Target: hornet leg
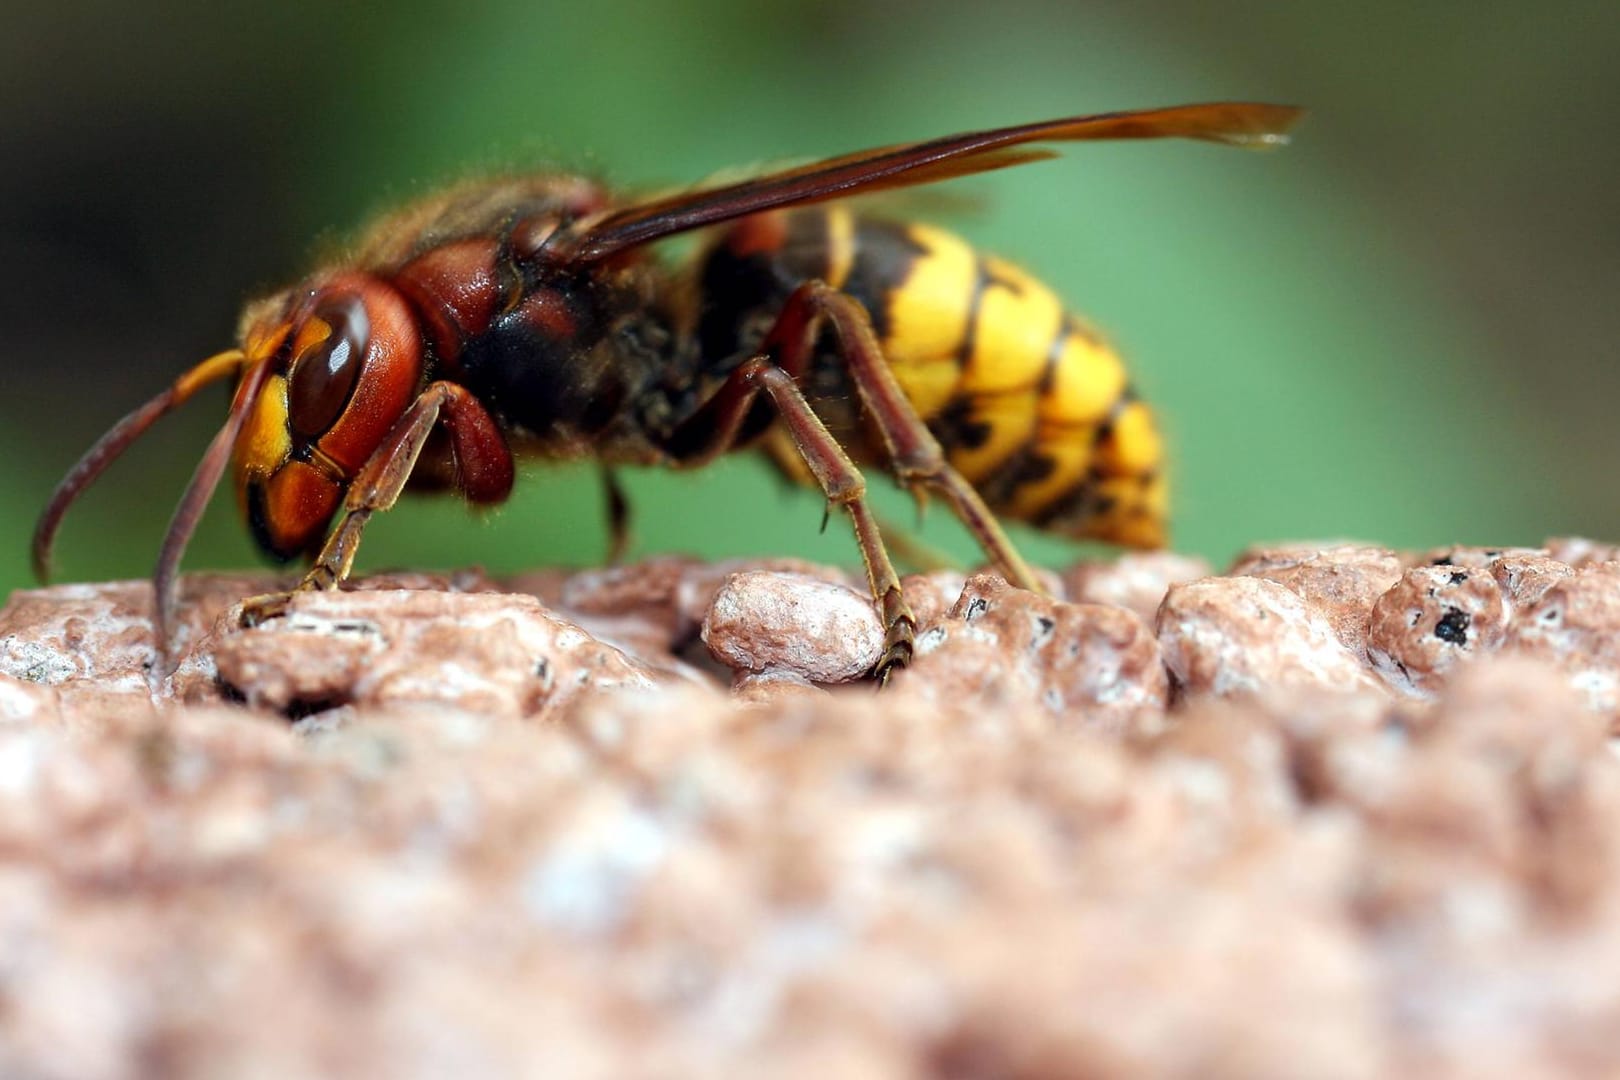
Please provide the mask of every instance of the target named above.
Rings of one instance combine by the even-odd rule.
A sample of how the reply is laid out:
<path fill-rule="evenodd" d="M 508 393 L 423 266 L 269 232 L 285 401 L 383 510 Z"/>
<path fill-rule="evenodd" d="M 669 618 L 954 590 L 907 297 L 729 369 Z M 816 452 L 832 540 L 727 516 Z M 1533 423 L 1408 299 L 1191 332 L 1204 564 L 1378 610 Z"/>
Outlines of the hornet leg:
<path fill-rule="evenodd" d="M 942 495 L 991 561 L 1012 585 L 1041 594 L 1045 592 L 976 490 L 947 461 L 941 446 L 915 411 L 883 357 L 865 309 L 854 298 L 818 281 L 809 281 L 796 288 L 761 349 L 779 357 L 782 367 L 799 372 L 807 363 L 823 318 L 832 324 L 837 335 L 840 353 L 867 414 L 878 429 L 900 483 L 921 500 L 926 489 Z"/>
<path fill-rule="evenodd" d="M 442 381 L 430 384 L 395 425 L 348 488 L 339 524 L 329 535 L 316 561 L 292 591 L 333 590 L 349 577 L 365 525 L 374 513 L 392 508 L 410 476 L 434 427 L 442 422 L 451 437 L 456 463 L 456 486 L 471 503 L 501 502 L 511 490 L 514 468 L 511 454 L 493 419 L 472 394 L 459 384 Z M 242 623 L 250 626 L 284 613 L 289 592 L 251 598 L 243 603 Z"/>
<path fill-rule="evenodd" d="M 621 563 L 628 549 L 631 538 L 630 525 L 630 507 L 627 495 L 619 481 L 618 474 L 610 467 L 603 465 L 599 470 L 608 517 L 609 543 L 606 562 L 612 567 Z"/>
<path fill-rule="evenodd" d="M 913 653 L 915 619 L 906 601 L 866 497 L 864 479 L 846 453 L 812 410 L 792 372 L 764 356 L 755 356 L 738 367 L 699 410 L 670 434 L 669 450 L 683 464 L 696 465 L 713 459 L 733 447 L 739 428 L 763 390 L 769 397 L 803 459 L 825 494 L 828 508 L 842 507 L 850 516 L 866 569 L 871 592 L 885 628 L 885 648 L 872 674 L 883 684 L 894 669 L 906 666 Z"/>

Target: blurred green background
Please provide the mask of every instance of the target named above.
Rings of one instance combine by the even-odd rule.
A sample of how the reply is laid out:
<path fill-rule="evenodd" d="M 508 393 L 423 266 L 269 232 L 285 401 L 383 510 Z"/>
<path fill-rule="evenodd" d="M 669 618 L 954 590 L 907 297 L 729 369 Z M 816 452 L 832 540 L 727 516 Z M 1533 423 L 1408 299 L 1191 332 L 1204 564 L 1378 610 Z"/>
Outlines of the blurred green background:
<path fill-rule="evenodd" d="M 720 169 L 1073 113 L 1211 99 L 1295 101 L 1312 109 L 1292 148 L 1268 155 L 1173 143 L 1071 147 L 1062 160 L 953 184 L 972 208 L 945 222 L 1042 276 L 1121 345 L 1172 434 L 1177 492 L 1177 546 L 1221 560 L 1252 541 L 1349 535 L 1405 546 L 1530 543 L 1560 532 L 1618 537 L 1620 261 L 1620 4 L 1028 3 L 586 3 L 184 6 L 72 3 L 11 11 L 0 51 L 0 304 L 5 326 L 0 391 L 0 589 L 25 584 L 31 519 L 71 460 L 116 418 L 202 356 L 229 345 L 240 302 L 298 276 L 311 252 L 380 207 L 469 172 L 553 163 L 633 187 L 694 181 Z M 481 521 L 448 500 L 417 499 L 371 526 L 361 566 L 482 564 L 499 569 L 600 560 L 605 540 L 599 493 L 590 469 L 533 467 L 509 507 Z M 742 458 L 701 474 L 632 473 L 638 552 L 789 553 L 853 562 L 854 546 L 840 525 L 818 537 L 819 499 L 783 489 L 757 460 Z M 56 562 L 61 579 L 149 573 L 165 519 L 225 406 L 222 390 L 159 427 L 69 517 Z M 193 544 L 188 567 L 251 565 L 257 558 L 223 493 Z M 936 507 L 925 539 L 972 561 L 964 534 Z M 1068 562 L 1075 548 L 1018 532 L 1038 560 Z M 909 523 L 909 503 L 884 490 L 886 514 Z"/>

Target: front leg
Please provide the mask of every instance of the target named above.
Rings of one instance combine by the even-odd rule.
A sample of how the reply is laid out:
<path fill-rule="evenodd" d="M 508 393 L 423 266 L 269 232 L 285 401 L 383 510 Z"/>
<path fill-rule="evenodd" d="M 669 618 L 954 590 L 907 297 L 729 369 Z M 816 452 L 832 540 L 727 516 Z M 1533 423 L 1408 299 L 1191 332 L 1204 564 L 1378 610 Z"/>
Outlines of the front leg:
<path fill-rule="evenodd" d="M 241 623 L 247 627 L 284 614 L 292 592 L 336 589 L 349 577 L 365 525 L 374 513 L 392 508 L 418 462 L 430 433 L 441 422 L 450 436 L 455 462 L 455 488 L 471 502 L 485 504 L 503 501 L 513 485 L 514 467 L 511 451 L 492 416 L 467 389 L 453 382 L 437 381 L 425 389 L 372 454 L 347 490 L 339 524 L 329 535 L 313 565 L 292 591 L 249 598 L 242 605 Z"/>

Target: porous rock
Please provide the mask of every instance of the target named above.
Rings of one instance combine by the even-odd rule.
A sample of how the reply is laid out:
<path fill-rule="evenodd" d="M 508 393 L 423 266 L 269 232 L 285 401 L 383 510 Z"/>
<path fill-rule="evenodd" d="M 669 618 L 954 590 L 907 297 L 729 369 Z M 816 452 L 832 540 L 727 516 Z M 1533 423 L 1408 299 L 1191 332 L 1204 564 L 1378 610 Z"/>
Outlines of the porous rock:
<path fill-rule="evenodd" d="M 1452 566 L 1474 569 L 1486 569 L 1497 560 L 1509 557 L 1538 556 L 1549 556 L 1547 549 L 1523 547 L 1502 547 L 1498 548 L 1462 545 L 1455 545 L 1431 550 L 1417 557 L 1417 565 Z"/>
<path fill-rule="evenodd" d="M 264 575 L 189 575 L 180 582 L 178 612 L 170 643 L 171 674 L 161 682 L 153 673 L 156 659 L 152 631 L 152 589 L 147 581 L 60 585 L 15 592 L 5 607 L 0 634 L 0 674 L 51 690 L 53 699 L 82 722 L 113 710 L 152 709 L 155 696 L 174 696 L 198 704 L 219 700 L 214 662 L 215 625 L 221 613 L 245 596 L 277 589 L 280 580 Z"/>
<path fill-rule="evenodd" d="M 1546 540 L 1546 555 L 1575 568 L 1579 568 L 1599 563 L 1620 561 L 1620 545 L 1582 537 L 1557 537 Z"/>
<path fill-rule="evenodd" d="M 845 585 L 802 574 L 755 570 L 729 575 L 714 597 L 702 625 L 702 637 L 715 659 L 735 670 L 751 672 L 784 671 L 817 683 L 838 683 L 858 678 L 874 668 L 883 652 L 884 628 L 868 597 Z"/>
<path fill-rule="evenodd" d="M 828 691 L 800 674 L 783 668 L 758 672 L 739 671 L 735 673 L 732 685 L 732 696 L 739 702 L 754 705 L 778 705 L 795 698 L 813 698 L 826 695 Z"/>
<path fill-rule="evenodd" d="M 1369 630 L 1368 651 L 1371 662 L 1392 686 L 1406 693 L 1428 695 L 1438 690 L 1453 667 L 1496 650 L 1505 638 L 1511 612 L 1506 596 L 1489 568 L 1495 557 L 1476 567 L 1475 560 L 1459 555 L 1459 562 L 1413 567 L 1375 605 Z"/>
<path fill-rule="evenodd" d="M 556 603 L 572 613 L 596 617 L 637 617 L 662 628 L 672 643 L 682 630 L 679 604 L 682 587 L 689 576 L 704 565 L 697 560 L 676 556 L 666 556 L 626 565 L 581 571 L 568 577 L 556 595 Z"/>
<path fill-rule="evenodd" d="M 285 711 L 305 712 L 341 705 L 393 705 L 448 702 L 466 711 L 545 717 L 569 705 L 581 694 L 621 688 L 651 688 L 657 678 L 653 672 L 527 597 L 513 594 L 422 591 L 361 591 L 352 593 L 309 592 L 292 594 L 285 615 L 222 638 L 216 652 L 220 680 L 254 705 Z"/>
<path fill-rule="evenodd" d="M 1293 546 L 1251 549 L 1240 556 L 1230 573 L 1264 578 L 1291 590 L 1327 619 L 1340 641 L 1360 660 L 1367 657 L 1367 633 L 1375 601 L 1399 581 L 1404 568 L 1400 556 L 1390 549 L 1364 545 L 1338 544 L 1323 548 Z"/>
<path fill-rule="evenodd" d="M 1157 615 L 1157 634 L 1168 668 L 1184 693 L 1194 696 L 1208 694 L 1218 696 L 1259 695 L 1303 687 L 1347 693 L 1378 692 L 1377 683 L 1352 651 L 1343 644 L 1329 619 L 1288 588 L 1260 577 L 1205 578 L 1171 587 Z"/>
<path fill-rule="evenodd" d="M 1032 565 L 1028 567 L 1035 582 L 1046 596 L 1059 601 L 1070 599 L 1067 590 L 1067 581 L 1065 575 L 1044 566 Z M 991 563 L 975 567 L 966 577 L 970 578 L 985 575 L 1001 577 L 1002 572 Z"/>
<path fill-rule="evenodd" d="M 771 572 L 797 575 L 830 583 L 864 588 L 864 579 L 858 583 L 850 574 L 838 568 L 794 558 L 769 558 L 765 559 L 733 559 L 691 566 L 682 576 L 675 590 L 676 639 L 683 640 L 698 635 L 718 592 L 734 574 L 751 572 Z"/>
<path fill-rule="evenodd" d="M 73 671 L 50 683 L 0 676 L 0 1076 L 85 1077 L 268 1075 L 514 1075 L 1443 1077 L 1620 1075 L 1620 763 L 1566 663 L 1607 661 L 1616 619 L 1611 570 L 1593 563 L 1514 612 L 1502 648 L 1446 670 L 1426 707 L 1392 699 L 1378 681 L 1352 695 L 1297 656 L 1303 639 L 1352 657 L 1321 613 L 1284 587 L 1257 577 L 1177 585 L 1163 607 L 1210 656 L 1240 638 L 1269 659 L 1245 669 L 1258 692 L 1192 693 L 1154 722 L 1088 723 L 1088 705 L 1055 715 L 1017 681 L 1060 671 L 1053 642 L 1094 632 L 1072 669 L 1157 648 L 1129 610 L 1046 600 L 976 577 L 935 624 L 947 633 L 880 694 L 865 685 L 824 691 L 791 672 L 738 676 L 731 693 L 635 674 L 525 714 L 530 641 L 564 642 L 561 665 L 608 648 L 529 598 L 458 592 L 455 579 L 420 581 L 426 601 L 375 590 L 294 599 L 291 617 L 240 632 L 223 608 L 187 649 L 200 671 L 234 648 L 242 693 L 295 704 L 334 689 L 355 699 L 297 724 L 245 702 L 185 705 L 175 683 L 84 721 L 94 681 L 132 643 L 87 633 Z M 51 640 L 35 596 L 0 613 L 0 642 L 19 630 Z M 589 617 L 660 629 L 632 594 Z M 1500 573 L 1509 555 L 1467 569 L 1515 595 Z M 383 694 L 389 664 L 417 681 Z M 973 666 L 1002 690 L 972 684 Z"/>
<path fill-rule="evenodd" d="M 0 722 L 23 721 L 35 721 L 61 717 L 59 695 L 53 688 L 0 673 Z"/>
<path fill-rule="evenodd" d="M 1378 784 L 1344 790 L 1342 797 L 1368 823 L 1368 877 L 1360 883 L 1359 910 L 1370 926 L 1387 932 L 1432 935 L 1436 946 L 1460 959 L 1475 951 L 1488 956 L 1508 941 L 1528 942 L 1538 920 L 1587 912 L 1595 896 L 1613 887 L 1614 845 L 1611 829 L 1590 818 L 1620 809 L 1612 776 L 1598 755 L 1572 757 L 1558 741 L 1522 740 L 1515 753 L 1505 753 L 1500 739 L 1480 739 L 1470 716 L 1464 713 L 1462 724 L 1449 722 L 1386 757 Z"/>
<path fill-rule="evenodd" d="M 1513 652 L 1547 661 L 1562 671 L 1588 708 L 1609 718 L 1620 729 L 1620 563 L 1596 562 L 1546 588 L 1536 602 L 1517 613 L 1506 641 Z"/>
<path fill-rule="evenodd" d="M 1171 586 L 1210 575 L 1209 563 L 1200 558 L 1166 551 L 1156 552 L 1128 552 L 1112 560 L 1088 560 L 1077 563 L 1063 575 L 1067 599 L 1075 602 L 1121 607 L 1133 611 L 1151 626 L 1157 610 Z"/>
<path fill-rule="evenodd" d="M 1517 611 L 1528 608 L 1538 602 L 1551 587 L 1574 574 L 1574 570 L 1566 563 L 1546 556 L 1533 554 L 1512 554 L 1493 560 L 1487 567 L 1501 588 L 1509 605 Z"/>
<path fill-rule="evenodd" d="M 1012 587 L 996 574 L 982 573 L 970 577 L 950 613 L 918 636 L 913 668 L 903 676 L 903 687 L 938 700 L 977 701 L 990 708 L 1013 704 L 1035 705 L 1069 726 L 1107 731 L 1153 730 L 1162 722 L 1169 686 L 1156 641 L 1140 617 L 1124 608 L 1066 603 Z"/>
<path fill-rule="evenodd" d="M 960 596 L 967 582 L 967 574 L 952 570 L 935 570 L 924 573 L 908 574 L 901 579 L 902 592 L 912 610 L 918 632 L 925 631 L 947 617 Z"/>

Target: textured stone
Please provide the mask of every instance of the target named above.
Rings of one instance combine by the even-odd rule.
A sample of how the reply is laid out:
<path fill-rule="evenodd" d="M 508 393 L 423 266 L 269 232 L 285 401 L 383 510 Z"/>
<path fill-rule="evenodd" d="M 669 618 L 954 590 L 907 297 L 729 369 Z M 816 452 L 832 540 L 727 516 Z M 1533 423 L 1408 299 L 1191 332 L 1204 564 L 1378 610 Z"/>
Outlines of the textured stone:
<path fill-rule="evenodd" d="M 272 590 L 281 580 L 264 575 L 201 575 L 185 576 L 180 585 L 180 606 L 172 636 L 170 662 L 175 671 L 160 683 L 151 674 L 155 660 L 151 627 L 152 593 L 148 582 L 117 582 L 98 585 L 61 585 L 15 592 L 4 609 L 0 632 L 0 674 L 53 689 L 64 706 L 82 720 L 112 710 L 151 709 L 155 696 L 173 695 L 198 704 L 219 700 L 212 651 L 218 618 L 242 597 Z"/>
<path fill-rule="evenodd" d="M 1566 563 L 1542 555 L 1508 555 L 1489 562 L 1488 568 L 1503 591 L 1509 605 L 1516 609 L 1523 609 L 1536 604 L 1550 588 L 1573 574 L 1573 569 Z"/>
<path fill-rule="evenodd" d="M 913 669 L 903 676 L 902 688 L 939 700 L 959 703 L 976 700 L 988 707 L 1033 703 L 1067 725 L 1112 732 L 1154 730 L 1162 723 L 1169 688 L 1159 649 L 1144 621 L 1124 608 L 1056 601 L 1011 587 L 997 575 L 982 572 L 970 578 L 948 616 L 919 635 Z"/>
<path fill-rule="evenodd" d="M 1480 564 L 1462 549 L 1454 549 L 1460 562 L 1414 567 L 1375 604 L 1369 632 L 1369 659 L 1390 685 L 1404 692 L 1427 695 L 1437 691 L 1454 667 L 1480 655 L 1495 651 L 1505 639 L 1510 612 L 1505 595 L 1489 568 L 1495 557 Z"/>
<path fill-rule="evenodd" d="M 733 696 L 738 702 L 753 705 L 779 705 L 794 699 L 824 697 L 829 692 L 797 673 L 779 669 L 755 673 L 741 671 L 737 672 L 732 685 Z"/>
<path fill-rule="evenodd" d="M 1318 550 L 1297 547 L 1251 549 L 1239 558 L 1231 573 L 1263 578 L 1290 589 L 1328 620 L 1340 642 L 1361 660 L 1367 657 L 1367 633 L 1375 601 L 1399 581 L 1404 568 L 1400 556 L 1390 549 L 1356 545 L 1338 545 Z"/>
<path fill-rule="evenodd" d="M 678 601 L 682 586 L 688 576 L 704 565 L 695 560 L 674 555 L 626 565 L 579 572 L 569 577 L 562 585 L 557 598 L 557 603 L 572 613 L 600 617 L 634 616 L 665 629 L 668 639 L 673 643 L 681 629 Z"/>
<path fill-rule="evenodd" d="M 1508 635 L 1508 646 L 1516 653 L 1550 662 L 1564 673 L 1587 707 L 1609 718 L 1620 732 L 1620 563 L 1595 563 L 1547 588 L 1537 602 L 1519 612 Z"/>
<path fill-rule="evenodd" d="M 1222 576 L 1263 576 L 1267 571 L 1287 569 L 1336 553 L 1355 554 L 1387 550 L 1375 546 L 1342 539 L 1317 541 L 1302 541 L 1260 544 L 1247 547 L 1236 556 Z"/>
<path fill-rule="evenodd" d="M 1579 537 L 1559 537 L 1546 540 L 1546 554 L 1551 558 L 1577 568 L 1604 562 L 1620 562 L 1620 545 Z"/>
<path fill-rule="evenodd" d="M 864 589 L 865 581 L 856 579 L 840 569 L 799 559 L 780 558 L 776 559 L 734 559 L 696 565 L 683 575 L 675 593 L 676 639 L 683 640 L 697 636 L 719 591 L 733 574 L 758 571 L 798 575 L 826 582 Z"/>
<path fill-rule="evenodd" d="M 61 720 L 59 695 L 54 688 L 0 673 L 0 723 L 16 721 L 44 722 L 48 720 Z"/>
<path fill-rule="evenodd" d="M 447 702 L 463 710 L 522 716 L 548 716 L 571 704 L 579 696 L 608 689 L 650 688 L 656 674 L 572 624 L 548 612 L 533 598 L 514 594 L 413 591 L 362 591 L 351 593 L 294 593 L 285 615 L 223 637 L 216 654 L 220 679 L 253 705 L 300 713 L 347 705 L 383 706 Z"/>
<path fill-rule="evenodd" d="M 869 598 L 845 585 L 795 573 L 751 571 L 731 575 L 715 595 L 702 626 L 702 637 L 715 659 L 739 672 L 786 671 L 817 683 L 835 683 L 853 680 L 873 670 L 882 654 L 885 631 Z"/>
<path fill-rule="evenodd" d="M 1127 721 L 1089 701 L 1163 674 L 1154 640 L 1129 610 L 1033 597 L 990 577 L 971 580 L 931 630 L 933 646 L 880 693 L 867 684 L 824 690 L 789 672 L 738 675 L 731 693 L 655 677 L 528 597 L 485 593 L 477 575 L 395 576 L 420 588 L 298 597 L 289 616 L 249 632 L 187 608 L 187 664 L 234 673 L 244 694 L 300 712 L 334 691 L 343 703 L 297 722 L 238 703 L 185 704 L 177 684 L 128 691 L 110 708 L 95 683 L 140 671 L 140 590 L 127 595 L 128 640 L 106 606 L 123 585 L 16 603 L 0 614 L 0 638 L 46 643 L 34 681 L 0 675 L 0 1076 L 81 1078 L 348 1075 L 1235 1077 L 1620 1076 L 1620 763 L 1574 672 L 1611 659 L 1620 581 L 1601 559 L 1568 578 L 1520 553 L 1461 567 L 1509 596 L 1543 594 L 1513 611 L 1503 647 L 1447 669 L 1426 705 L 1391 698 L 1301 597 L 1259 576 L 1179 584 L 1165 602 L 1161 631 L 1248 681 L 1226 698 L 1200 692 Z M 662 647 L 659 586 L 619 594 L 626 578 L 590 585 L 590 619 Z M 573 695 L 530 699 L 535 652 L 592 672 Z M 1323 650 L 1365 674 L 1359 693 L 1324 675 Z M 242 578 L 207 611 L 266 585 Z M 1052 687 L 1079 700 L 1055 715 L 1042 695 Z M 188 578 L 184 595 L 198 607 L 214 585 Z"/>
<path fill-rule="evenodd" d="M 520 573 L 504 581 L 503 586 L 507 591 L 534 596 L 546 606 L 552 608 L 562 608 L 562 595 L 567 583 L 576 576 L 576 572 L 562 568 L 544 568 Z"/>
<path fill-rule="evenodd" d="M 1037 583 L 1048 598 L 1060 601 L 1068 600 L 1066 579 L 1063 574 L 1043 566 L 1031 565 L 1029 568 Z M 1001 573 L 994 565 L 984 564 L 972 570 L 966 577 L 971 578 L 985 576 L 1001 578 Z"/>
<path fill-rule="evenodd" d="M 1292 688 L 1308 687 L 1341 692 L 1377 691 L 1377 682 L 1339 638 L 1332 623 L 1290 589 L 1259 577 L 1205 578 L 1172 587 L 1158 613 L 1157 633 L 1167 666 L 1183 691 L 1190 695 L 1262 695 Z"/>
<path fill-rule="evenodd" d="M 1545 557 L 1550 555 L 1546 549 L 1522 547 L 1502 547 L 1496 548 L 1461 545 L 1434 549 L 1419 556 L 1417 565 L 1452 566 L 1473 569 L 1485 569 L 1499 559 L 1510 557 L 1537 556 Z"/>
<path fill-rule="evenodd" d="M 967 575 L 953 570 L 937 570 L 924 573 L 906 575 L 901 580 L 903 594 L 912 610 L 918 631 L 925 631 L 947 617 L 960 596 L 967 581 Z"/>
<path fill-rule="evenodd" d="M 1149 625 L 1153 623 L 1159 606 L 1171 586 L 1210 575 L 1208 563 L 1204 559 L 1166 552 L 1128 552 L 1111 561 L 1084 561 L 1076 564 L 1063 575 L 1067 598 L 1073 602 L 1117 606 L 1133 611 Z"/>

